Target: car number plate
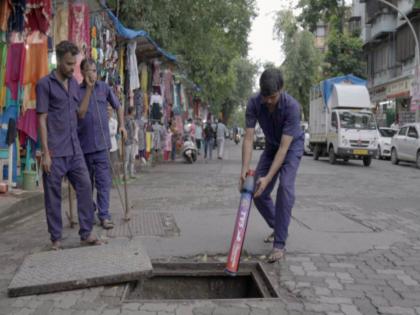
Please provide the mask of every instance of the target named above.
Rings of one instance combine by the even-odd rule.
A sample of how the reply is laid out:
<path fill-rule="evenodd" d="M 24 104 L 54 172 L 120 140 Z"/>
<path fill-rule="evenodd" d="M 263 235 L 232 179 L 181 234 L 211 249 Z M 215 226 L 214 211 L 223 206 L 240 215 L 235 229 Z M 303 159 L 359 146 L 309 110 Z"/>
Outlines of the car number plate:
<path fill-rule="evenodd" d="M 368 155 L 368 150 L 353 150 L 353 154 L 358 155 Z"/>

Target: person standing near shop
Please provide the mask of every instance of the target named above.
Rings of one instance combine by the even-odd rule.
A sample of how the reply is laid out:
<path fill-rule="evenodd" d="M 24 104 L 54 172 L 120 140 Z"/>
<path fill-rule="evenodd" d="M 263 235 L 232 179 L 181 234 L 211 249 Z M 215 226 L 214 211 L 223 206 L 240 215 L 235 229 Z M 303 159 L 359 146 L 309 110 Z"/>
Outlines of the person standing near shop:
<path fill-rule="evenodd" d="M 94 186 L 96 187 L 97 199 L 95 206 L 100 224 L 104 229 L 113 229 L 113 224 L 109 210 L 109 204 L 110 192 L 112 184 L 112 176 L 109 152 L 111 145 L 108 123 L 108 104 L 110 104 L 114 110 L 117 110 L 117 116 L 119 124 L 119 131 L 125 139 L 126 133 L 124 126 L 124 116 L 123 109 L 120 105 L 119 101 L 111 89 L 105 82 L 97 80 L 97 71 L 95 62 L 91 59 L 85 59 L 81 61 L 80 69 L 83 77 L 83 81 L 80 85 L 79 92 L 79 98 L 81 101 L 78 114 L 78 135 L 82 150 L 83 151 L 92 184 L 92 191 Z"/>
<path fill-rule="evenodd" d="M 205 159 L 209 158 L 211 161 L 212 157 L 212 149 L 213 151 L 215 133 L 212 126 L 210 122 L 206 122 L 204 130 L 204 159 Z"/>
<path fill-rule="evenodd" d="M 242 166 L 239 185 L 240 189 L 245 181 L 246 174 L 249 169 L 252 157 L 254 132 L 257 121 L 261 127 L 266 137 L 266 147 L 260 158 L 256 171 L 256 190 L 254 196 L 254 202 L 257 208 L 267 223 L 274 231 L 265 241 L 273 241 L 273 249 L 268 257 L 268 262 L 274 262 L 284 258 L 285 248 L 291 214 L 295 199 L 295 181 L 297 172 L 303 152 L 304 134 L 300 127 L 300 105 L 294 98 L 282 91 L 283 85 L 283 78 L 279 69 L 266 69 L 260 77 L 260 92 L 249 100 L 246 111 L 246 129 L 242 152 Z M 276 183 L 278 177 L 279 181 L 275 205 L 270 195 Z"/>
<path fill-rule="evenodd" d="M 221 121 L 219 121 L 217 125 L 217 141 L 218 155 L 218 159 L 223 159 L 224 155 L 224 151 L 225 139 L 226 128 L 225 124 Z"/>
<path fill-rule="evenodd" d="M 73 75 L 76 64 L 76 57 L 79 51 L 76 45 L 68 41 L 62 41 L 56 46 L 57 62 L 57 68 L 48 75 L 40 79 L 36 85 L 36 104 L 42 149 L 42 159 L 44 194 L 48 230 L 52 244 L 52 249 L 56 250 L 61 249 L 62 227 L 61 196 L 61 184 L 64 176 L 67 176 L 70 182 L 76 191 L 78 208 L 79 234 L 83 245 L 97 245 L 102 244 L 92 232 L 94 221 L 91 184 L 86 165 L 80 145 L 77 132 L 77 115 L 79 103 L 79 86 Z"/>
<path fill-rule="evenodd" d="M 198 155 L 202 154 L 201 153 L 201 146 L 203 139 L 203 131 L 201 123 L 201 120 L 197 120 L 196 126 L 195 129 L 195 140 L 197 148 Z"/>

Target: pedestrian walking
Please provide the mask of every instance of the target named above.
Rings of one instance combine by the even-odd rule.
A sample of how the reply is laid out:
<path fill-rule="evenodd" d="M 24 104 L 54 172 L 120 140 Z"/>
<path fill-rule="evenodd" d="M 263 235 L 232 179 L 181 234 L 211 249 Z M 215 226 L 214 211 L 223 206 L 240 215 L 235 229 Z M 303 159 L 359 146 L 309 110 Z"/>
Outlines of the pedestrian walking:
<path fill-rule="evenodd" d="M 77 126 L 77 114 L 80 102 L 79 91 L 79 86 L 73 75 L 76 64 L 76 57 L 79 51 L 76 45 L 68 41 L 62 41 L 56 46 L 57 62 L 57 68 L 48 75 L 40 79 L 36 85 L 36 105 L 42 149 L 42 159 L 44 196 L 48 230 L 52 244 L 52 249 L 57 250 L 61 248 L 62 230 L 61 191 L 61 182 L 66 175 L 76 192 L 79 224 L 79 233 L 82 244 L 91 245 L 98 245 L 102 243 L 92 232 L 94 221 L 94 208 L 92 196 L 91 182 L 78 137 Z"/>
<path fill-rule="evenodd" d="M 215 132 L 214 131 L 210 123 L 211 122 L 207 122 L 204 129 L 204 159 L 212 159 L 212 153 L 214 145 Z"/>
<path fill-rule="evenodd" d="M 273 249 L 268 256 L 268 262 L 276 262 L 284 257 L 289 224 L 295 199 L 295 181 L 297 172 L 303 152 L 304 134 L 300 127 L 300 105 L 294 98 L 283 91 L 283 78 L 281 72 L 276 69 L 266 69 L 260 77 L 260 92 L 249 99 L 246 111 L 246 125 L 245 138 L 243 142 L 242 166 L 240 178 L 240 189 L 243 184 L 252 159 L 254 129 L 258 121 L 266 138 L 266 147 L 260 158 L 256 171 L 257 184 L 254 199 L 255 205 L 267 223 L 274 231 L 265 241 L 273 241 Z M 270 195 L 276 183 L 278 177 L 279 182 L 275 204 Z"/>
<path fill-rule="evenodd" d="M 201 121 L 197 121 L 195 129 L 195 138 L 197 149 L 198 155 L 202 154 L 201 153 L 201 146 L 203 139 L 203 129 L 201 123 Z"/>
<path fill-rule="evenodd" d="M 224 155 L 225 136 L 226 131 L 226 127 L 222 121 L 219 121 L 217 125 L 217 141 L 218 155 L 218 159 L 223 159 Z"/>
<path fill-rule="evenodd" d="M 135 170 L 134 166 L 136 153 L 134 150 L 134 145 L 133 147 L 134 139 L 134 135 L 136 128 L 134 116 L 134 107 L 128 107 L 127 114 L 125 118 L 125 127 L 127 135 L 124 143 L 125 145 L 125 152 L 124 169 L 126 174 L 131 178 L 135 178 Z"/>
<path fill-rule="evenodd" d="M 78 136 L 88 169 L 92 185 L 92 190 L 96 188 L 97 199 L 94 203 L 101 226 L 105 229 L 112 229 L 114 226 L 109 212 L 110 194 L 112 184 L 112 180 L 109 151 L 111 147 L 108 119 L 108 103 L 117 113 L 121 132 L 124 138 L 126 133 L 123 122 L 124 116 L 123 109 L 120 105 L 119 101 L 110 87 L 105 82 L 97 80 L 97 70 L 96 65 L 93 59 L 84 59 L 81 63 L 80 67 L 84 82 L 80 83 L 79 96 L 81 103 L 78 114 Z"/>

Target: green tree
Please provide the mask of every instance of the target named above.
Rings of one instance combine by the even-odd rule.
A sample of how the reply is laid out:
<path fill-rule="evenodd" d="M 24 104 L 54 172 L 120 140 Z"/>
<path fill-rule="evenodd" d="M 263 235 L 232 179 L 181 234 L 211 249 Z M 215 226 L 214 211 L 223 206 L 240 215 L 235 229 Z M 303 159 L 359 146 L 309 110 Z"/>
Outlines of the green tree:
<path fill-rule="evenodd" d="M 331 17 L 335 16 L 339 17 L 339 22 L 337 26 L 342 30 L 345 19 L 345 12 L 346 8 L 344 0 L 299 0 L 297 7 L 301 9 L 301 13 L 297 19 L 302 23 L 302 26 L 308 29 L 313 33 L 316 29 L 317 23 L 321 21 L 330 21 Z"/>
<path fill-rule="evenodd" d="M 314 47 L 314 37 L 312 33 L 298 28 L 296 19 L 291 11 L 280 11 L 277 16 L 275 27 L 275 31 L 277 35 L 282 41 L 282 48 L 285 55 L 285 59 L 281 67 L 284 76 L 285 86 L 285 90 L 298 100 L 301 105 L 305 119 L 307 119 L 309 114 L 309 95 L 311 87 L 319 80 L 321 60 L 319 51 Z"/>
<path fill-rule="evenodd" d="M 362 78 L 366 77 L 366 63 L 364 62 L 363 43 L 359 37 L 354 36 L 348 32 L 339 32 L 333 28 L 329 34 L 327 39 L 328 49 L 325 55 L 324 75 L 326 77 L 332 77 L 344 75 L 351 73 Z"/>

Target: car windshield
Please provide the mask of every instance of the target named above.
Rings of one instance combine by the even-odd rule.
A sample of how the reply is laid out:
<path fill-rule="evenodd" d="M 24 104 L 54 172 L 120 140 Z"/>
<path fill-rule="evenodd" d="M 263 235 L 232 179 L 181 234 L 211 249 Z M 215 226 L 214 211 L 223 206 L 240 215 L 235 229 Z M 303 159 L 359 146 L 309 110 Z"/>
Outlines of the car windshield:
<path fill-rule="evenodd" d="M 374 118 L 372 114 L 367 112 L 345 111 L 343 111 L 339 113 L 341 127 L 343 128 L 350 129 L 365 129 L 372 130 L 376 129 L 375 119 Z"/>
<path fill-rule="evenodd" d="M 382 137 L 393 137 L 395 135 L 396 131 L 397 130 L 389 129 L 379 129 L 379 131 Z"/>

